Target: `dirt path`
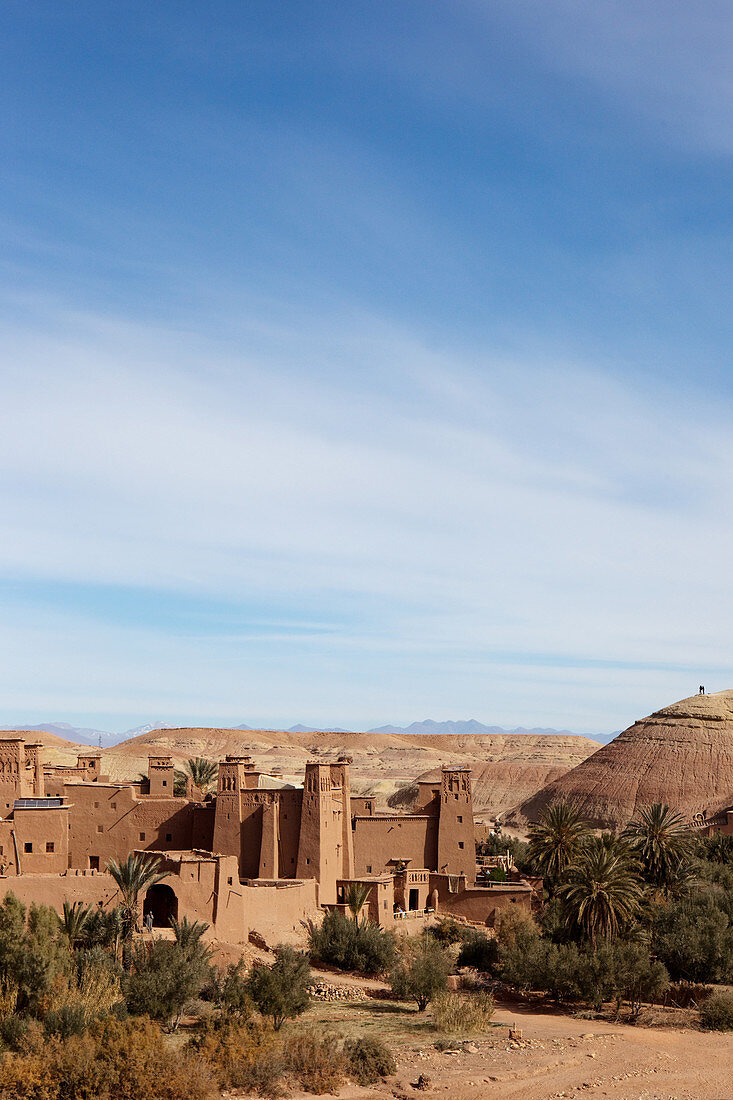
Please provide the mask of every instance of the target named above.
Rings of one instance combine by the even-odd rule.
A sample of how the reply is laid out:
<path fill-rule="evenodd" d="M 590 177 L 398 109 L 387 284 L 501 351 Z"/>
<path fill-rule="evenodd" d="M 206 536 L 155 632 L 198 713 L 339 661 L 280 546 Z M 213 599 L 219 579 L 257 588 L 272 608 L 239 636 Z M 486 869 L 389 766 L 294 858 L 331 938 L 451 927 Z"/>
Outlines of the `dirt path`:
<path fill-rule="evenodd" d="M 431 1098 L 441 1097 L 477 1100 L 564 1100 L 583 1097 L 607 1100 L 733 1100 L 733 1036 L 667 1028 L 653 1028 L 577 1020 L 572 1017 L 511 1007 L 498 1007 L 493 1021 L 499 1025 L 487 1037 L 470 1042 L 459 1052 L 439 1052 L 434 1048 L 435 1033 L 421 1026 L 399 1032 L 398 1018 L 385 1013 L 386 1005 L 374 1001 L 373 1020 L 368 1005 L 362 1004 L 357 1012 L 347 1005 L 335 1007 L 323 1021 L 337 1028 L 367 1027 L 370 1034 L 381 1034 L 394 1051 L 399 1072 L 387 1082 L 368 1090 L 348 1086 L 339 1094 L 342 1100 L 354 1100 L 358 1097 Z M 522 1029 L 522 1039 L 515 1043 L 508 1039 L 510 1023 Z M 430 1081 L 427 1088 L 414 1088 L 421 1074 Z M 402 1019 L 413 1023 L 413 1014 Z"/>

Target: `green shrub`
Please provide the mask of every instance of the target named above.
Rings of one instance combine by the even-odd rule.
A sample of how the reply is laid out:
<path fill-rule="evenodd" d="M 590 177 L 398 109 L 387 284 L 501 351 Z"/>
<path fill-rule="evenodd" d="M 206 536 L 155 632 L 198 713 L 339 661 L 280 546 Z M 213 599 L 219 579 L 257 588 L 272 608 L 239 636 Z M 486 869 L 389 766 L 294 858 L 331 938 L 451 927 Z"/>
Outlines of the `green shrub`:
<path fill-rule="evenodd" d="M 137 944 L 133 951 L 131 973 L 125 978 L 124 991 L 130 1013 L 134 1015 L 146 1015 L 160 1022 L 167 1023 L 179 1020 L 186 1002 L 197 996 L 210 976 L 210 966 L 205 958 L 189 954 L 176 943 L 163 940 L 156 940 L 151 944 Z"/>
<path fill-rule="evenodd" d="M 275 952 L 276 958 L 272 966 L 257 965 L 252 968 L 247 984 L 247 992 L 262 1015 L 270 1017 L 275 1030 L 279 1030 L 286 1019 L 293 1018 L 305 1011 L 311 1001 L 307 990 L 311 980 L 310 966 L 306 955 L 286 945 L 279 945 Z"/>
<path fill-rule="evenodd" d="M 435 939 L 429 935 L 423 935 L 406 941 L 403 946 L 400 960 L 394 968 L 390 977 L 393 994 L 400 999 L 414 1000 L 417 1004 L 418 1010 L 422 1012 L 436 995 L 446 990 L 448 976 L 452 968 L 450 959 L 447 953 Z"/>
<path fill-rule="evenodd" d="M 80 1004 L 67 1004 L 57 1010 L 47 1013 L 43 1022 L 44 1031 L 47 1036 L 57 1036 L 61 1039 L 67 1039 L 73 1035 L 82 1035 L 86 1030 L 88 1021 L 84 1007 Z"/>
<path fill-rule="evenodd" d="M 519 871 L 531 871 L 528 855 L 528 843 L 508 836 L 492 834 L 484 840 L 477 843 L 476 848 L 476 854 L 481 857 L 496 856 L 504 856 L 508 849 L 515 863 Z"/>
<path fill-rule="evenodd" d="M 312 959 L 344 970 L 357 971 L 367 974 L 379 974 L 387 972 L 394 963 L 395 954 L 394 937 L 374 923 L 357 922 L 336 911 L 328 912 L 319 926 L 309 921 L 308 928 L 309 951 Z"/>
<path fill-rule="evenodd" d="M 709 1030 L 733 1030 L 733 993 L 726 991 L 722 991 L 713 994 L 704 1001 L 700 1009 L 700 1015 L 702 1026 Z"/>
<path fill-rule="evenodd" d="M 445 946 L 449 946 L 463 941 L 468 930 L 465 925 L 461 925 L 453 917 L 444 917 L 437 920 L 428 930 L 432 936 Z"/>
<path fill-rule="evenodd" d="M 499 949 L 496 939 L 472 929 L 469 934 L 464 938 L 457 959 L 457 967 L 470 967 L 483 972 L 493 973 L 498 961 Z"/>
<path fill-rule="evenodd" d="M 379 1039 L 372 1037 L 361 1037 L 355 1040 L 348 1040 L 344 1046 L 344 1056 L 346 1060 L 349 1076 L 362 1086 L 367 1086 L 375 1084 L 382 1078 L 392 1075 L 396 1072 L 396 1063 L 388 1047 Z"/>
<path fill-rule="evenodd" d="M 494 1011 L 494 1002 L 490 994 L 483 992 L 467 995 L 469 996 L 446 992 L 438 995 L 434 1000 L 432 1006 L 433 1025 L 436 1030 L 451 1035 L 467 1035 L 483 1033 L 489 1027 Z"/>
<path fill-rule="evenodd" d="M 0 1040 L 6 1049 L 17 1051 L 23 1049 L 24 1043 L 30 1027 L 34 1024 L 38 1026 L 36 1022 L 26 1017 L 21 1017 L 17 1015 L 12 1015 L 0 1022 Z"/>
<path fill-rule="evenodd" d="M 682 899 L 654 907 L 651 914 L 652 942 L 653 953 L 664 963 L 673 979 L 697 982 L 733 981 L 733 916 L 731 912 L 733 896 L 725 891 L 701 890 Z"/>
<path fill-rule="evenodd" d="M 252 1003 L 248 993 L 245 959 L 241 958 L 237 963 L 229 965 L 221 982 L 218 1000 L 224 1012 L 243 1018 L 247 1018 L 251 1012 Z"/>

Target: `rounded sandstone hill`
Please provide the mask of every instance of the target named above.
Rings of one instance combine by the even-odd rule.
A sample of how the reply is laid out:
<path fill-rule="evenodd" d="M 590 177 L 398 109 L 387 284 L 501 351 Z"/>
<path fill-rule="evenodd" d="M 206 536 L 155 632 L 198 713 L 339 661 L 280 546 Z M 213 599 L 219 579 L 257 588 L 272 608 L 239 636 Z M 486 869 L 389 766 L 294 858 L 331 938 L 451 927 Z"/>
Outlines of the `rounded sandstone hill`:
<path fill-rule="evenodd" d="M 518 825 L 537 820 L 541 812 L 553 802 L 566 801 L 574 805 L 594 827 L 624 827 L 640 807 L 663 801 L 690 820 L 696 813 L 718 809 L 733 798 L 733 691 L 728 690 L 709 695 L 696 695 L 666 707 L 637 722 L 576 767 L 519 804 L 507 817 L 508 823 Z"/>

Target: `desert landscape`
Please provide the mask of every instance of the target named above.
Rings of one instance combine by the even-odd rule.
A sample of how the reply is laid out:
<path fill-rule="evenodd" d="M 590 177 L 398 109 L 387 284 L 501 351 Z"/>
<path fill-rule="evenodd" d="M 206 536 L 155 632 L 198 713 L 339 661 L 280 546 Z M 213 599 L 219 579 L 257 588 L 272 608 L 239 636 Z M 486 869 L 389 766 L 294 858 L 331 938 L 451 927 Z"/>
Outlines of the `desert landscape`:
<path fill-rule="evenodd" d="M 1 2 L 0 319 L 0 1100 L 581 1100 L 733 1100 L 733 644 L 729 595 L 733 550 L 733 157 L 733 4 L 503 0 L 214 0 L 181 3 Z"/>

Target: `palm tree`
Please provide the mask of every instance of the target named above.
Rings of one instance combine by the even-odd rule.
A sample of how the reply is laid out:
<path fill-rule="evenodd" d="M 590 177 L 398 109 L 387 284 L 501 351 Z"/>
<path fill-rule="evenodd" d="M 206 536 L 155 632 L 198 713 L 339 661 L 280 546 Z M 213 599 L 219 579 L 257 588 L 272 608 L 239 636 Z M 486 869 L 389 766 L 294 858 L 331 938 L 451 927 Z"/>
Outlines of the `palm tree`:
<path fill-rule="evenodd" d="M 588 937 L 595 948 L 599 936 L 612 940 L 622 927 L 631 923 L 637 913 L 642 893 L 640 878 L 633 865 L 621 855 L 613 852 L 601 838 L 593 838 L 584 848 L 578 862 L 567 868 L 558 892 L 568 919 Z"/>
<path fill-rule="evenodd" d="M 358 925 L 360 915 L 364 907 L 372 892 L 372 887 L 364 883 L 352 883 L 349 887 L 345 897 L 346 904 L 352 915 L 354 920 Z M 364 920 L 365 924 L 368 919 L 368 913 Z"/>
<path fill-rule="evenodd" d="M 71 948 L 74 949 L 83 939 L 92 911 L 92 907 L 86 907 L 79 901 L 70 904 L 66 899 L 63 904 L 63 915 L 59 917 L 60 930 L 67 935 Z"/>
<path fill-rule="evenodd" d="M 688 863 L 693 850 L 693 837 L 683 817 L 662 803 L 656 803 L 640 810 L 637 817 L 630 822 L 623 834 L 641 861 L 645 878 L 653 885 L 663 890 L 665 896 L 680 883 L 689 878 Z"/>
<path fill-rule="evenodd" d="M 590 835 L 589 829 L 575 808 L 564 802 L 559 802 L 551 805 L 543 811 L 538 822 L 530 827 L 527 858 L 548 881 L 548 891 L 552 893 L 564 870 L 578 860 Z"/>
<path fill-rule="evenodd" d="M 197 957 L 207 962 L 214 949 L 202 942 L 203 935 L 210 927 L 208 923 L 195 920 L 191 923 L 185 915 L 182 921 L 178 921 L 175 917 L 171 917 L 169 922 L 174 932 L 176 942 L 186 956 L 190 960 Z"/>
<path fill-rule="evenodd" d="M 122 897 L 122 914 L 125 924 L 126 938 L 130 939 L 134 930 L 138 929 L 139 907 L 139 895 L 168 877 L 167 873 L 160 871 L 161 861 L 158 857 L 151 857 L 130 853 L 125 861 L 111 860 L 106 864 L 106 868 L 113 878 Z"/>
<path fill-rule="evenodd" d="M 174 794 L 181 796 L 185 795 L 187 780 L 191 779 L 194 785 L 204 794 L 208 793 L 216 784 L 218 776 L 218 763 L 201 757 L 188 759 L 183 770 L 176 770 L 174 774 Z"/>

